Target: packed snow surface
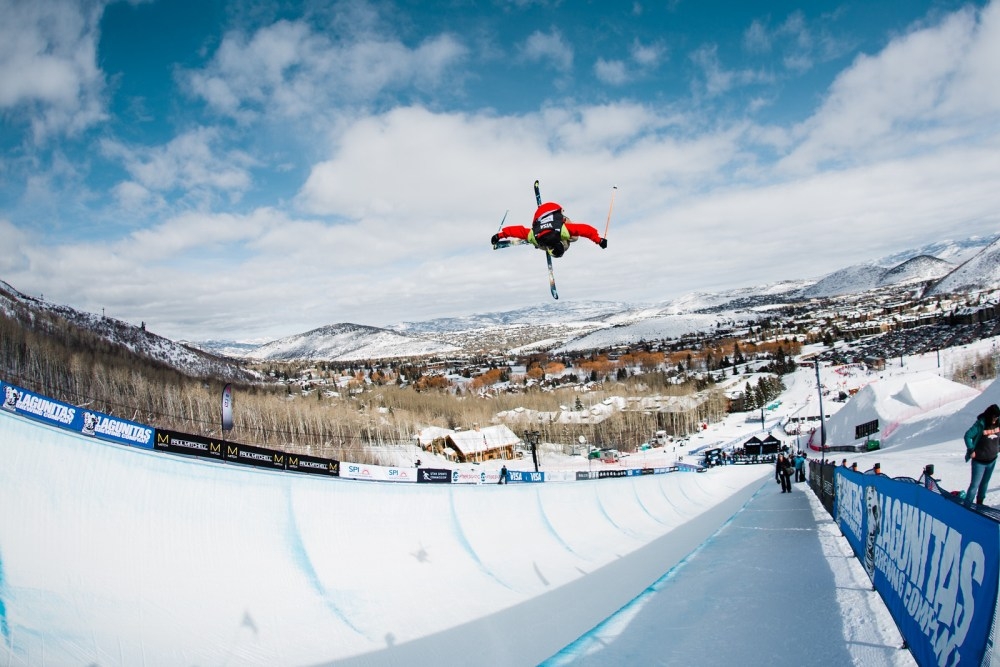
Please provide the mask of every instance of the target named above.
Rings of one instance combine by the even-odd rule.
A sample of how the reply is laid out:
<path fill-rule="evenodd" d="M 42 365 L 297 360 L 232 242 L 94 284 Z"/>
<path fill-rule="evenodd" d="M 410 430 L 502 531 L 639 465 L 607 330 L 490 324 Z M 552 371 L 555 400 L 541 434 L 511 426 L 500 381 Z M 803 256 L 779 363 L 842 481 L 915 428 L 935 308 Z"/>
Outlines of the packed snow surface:
<path fill-rule="evenodd" d="M 0 665 L 348 664 L 588 663 L 593 664 L 818 664 L 913 665 L 891 619 L 835 525 L 803 483 L 780 495 L 770 466 L 727 466 L 708 470 L 578 482 L 471 486 L 379 483 L 323 478 L 229 466 L 102 443 L 0 412 Z M 918 358 L 874 374 L 823 368 L 824 409 L 831 427 L 876 415 L 895 423 L 878 452 L 845 455 L 864 471 L 877 461 L 888 475 L 916 477 L 932 462 L 944 488 L 959 489 L 969 482 L 961 435 L 987 404 L 1000 400 L 1000 387 L 960 388 L 939 376 L 977 350 L 971 347 Z M 638 452 L 613 465 L 638 467 L 694 461 L 696 450 L 719 444 L 735 445 L 764 431 L 736 413 L 679 445 Z M 809 434 L 786 436 L 779 425 L 789 415 L 819 413 L 815 371 L 805 368 L 785 378 L 787 388 L 764 427 L 792 447 L 804 446 Z M 556 473 L 606 464 L 545 452 L 540 469 Z M 858 393 L 844 405 L 827 399 L 844 387 Z M 986 501 L 998 504 L 997 480 Z M 530 463 L 514 461 L 511 469 L 530 469 Z"/>

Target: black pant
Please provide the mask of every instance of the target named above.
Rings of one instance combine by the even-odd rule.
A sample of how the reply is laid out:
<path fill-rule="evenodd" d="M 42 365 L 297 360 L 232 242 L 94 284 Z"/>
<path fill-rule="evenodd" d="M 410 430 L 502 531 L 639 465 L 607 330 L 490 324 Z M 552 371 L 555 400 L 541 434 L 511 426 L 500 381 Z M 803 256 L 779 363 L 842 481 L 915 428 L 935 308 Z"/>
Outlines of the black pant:
<path fill-rule="evenodd" d="M 782 492 L 791 492 L 791 476 L 787 474 L 781 473 L 779 476 L 780 484 L 781 482 Z"/>

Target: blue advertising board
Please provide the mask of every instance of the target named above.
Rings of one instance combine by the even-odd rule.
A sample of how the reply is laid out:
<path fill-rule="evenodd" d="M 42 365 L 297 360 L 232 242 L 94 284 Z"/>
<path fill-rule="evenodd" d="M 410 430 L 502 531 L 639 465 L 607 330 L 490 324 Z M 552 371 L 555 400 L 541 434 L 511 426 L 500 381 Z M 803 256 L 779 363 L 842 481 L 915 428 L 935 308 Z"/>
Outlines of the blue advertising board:
<path fill-rule="evenodd" d="M 521 471 L 515 470 L 507 470 L 507 483 L 537 483 L 545 481 L 544 473 L 542 472 Z"/>
<path fill-rule="evenodd" d="M 998 564 L 1000 560 L 1000 531 L 996 522 L 919 485 L 881 475 L 863 474 L 836 468 L 835 518 L 896 622 L 919 665 L 987 665 L 992 658 L 992 639 L 998 591 Z"/>
<path fill-rule="evenodd" d="M 154 428 L 95 411 L 87 410 L 46 397 L 8 383 L 0 382 L 3 401 L 0 408 L 56 426 L 117 443 L 149 449 L 153 448 Z"/>

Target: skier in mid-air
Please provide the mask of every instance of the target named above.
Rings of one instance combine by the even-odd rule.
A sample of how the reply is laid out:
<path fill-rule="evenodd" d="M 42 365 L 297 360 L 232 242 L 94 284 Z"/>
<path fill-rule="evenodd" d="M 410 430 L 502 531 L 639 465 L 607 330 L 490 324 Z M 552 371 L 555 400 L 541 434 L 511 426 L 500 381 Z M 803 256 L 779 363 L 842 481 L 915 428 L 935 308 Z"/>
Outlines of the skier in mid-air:
<path fill-rule="evenodd" d="M 527 242 L 557 258 L 562 256 L 571 243 L 582 237 L 590 240 L 602 248 L 607 248 L 607 239 L 601 237 L 597 229 L 585 223 L 574 223 L 565 215 L 561 206 L 557 203 L 550 202 L 539 205 L 536 210 L 531 228 L 519 225 L 504 227 L 490 239 L 495 249 L 502 239 L 518 239 Z"/>

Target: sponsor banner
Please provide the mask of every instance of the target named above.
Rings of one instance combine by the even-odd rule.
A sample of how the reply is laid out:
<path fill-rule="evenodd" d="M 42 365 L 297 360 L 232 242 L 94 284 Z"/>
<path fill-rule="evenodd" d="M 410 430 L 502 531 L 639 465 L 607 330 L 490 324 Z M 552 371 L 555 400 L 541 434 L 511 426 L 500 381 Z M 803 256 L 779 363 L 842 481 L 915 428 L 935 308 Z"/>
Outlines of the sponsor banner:
<path fill-rule="evenodd" d="M 655 474 L 655 470 L 652 468 L 630 468 L 626 470 L 628 471 L 628 476 L 637 476 L 650 475 Z"/>
<path fill-rule="evenodd" d="M 451 483 L 456 484 L 482 484 L 486 483 L 485 471 L 478 467 L 461 467 L 451 470 Z M 493 472 L 493 483 L 497 483 L 499 479 L 499 472 Z"/>
<path fill-rule="evenodd" d="M 153 449 L 154 429 L 149 426 L 111 416 L 95 411 L 82 411 L 82 433 L 98 438 L 147 449 Z"/>
<path fill-rule="evenodd" d="M 222 427 L 223 431 L 230 431 L 233 427 L 233 400 L 231 384 L 226 384 L 222 392 L 221 403 Z"/>
<path fill-rule="evenodd" d="M 171 453 L 197 456 L 219 460 L 223 459 L 223 441 L 162 429 L 155 429 L 155 438 L 154 449 Z"/>
<path fill-rule="evenodd" d="M 628 471 L 625 469 L 614 469 L 610 470 L 603 470 L 597 471 L 597 479 L 625 477 L 628 475 Z"/>
<path fill-rule="evenodd" d="M 578 481 L 594 479 L 598 478 L 597 472 L 585 471 L 577 471 L 574 478 Z"/>
<path fill-rule="evenodd" d="M 575 481 L 578 477 L 576 471 L 545 471 L 545 482 L 568 482 Z"/>
<path fill-rule="evenodd" d="M 354 479 L 377 481 L 405 482 L 416 483 L 416 468 L 389 467 L 349 462 L 341 462 L 340 467 L 340 477 Z"/>
<path fill-rule="evenodd" d="M 339 461 L 331 459 L 288 453 L 286 456 L 286 464 L 285 469 L 290 471 L 333 476 L 339 475 Z"/>
<path fill-rule="evenodd" d="M 49 424 L 99 438 L 123 444 L 152 449 L 154 428 L 92 410 L 87 410 L 46 397 L 8 383 L 0 382 L 0 391 L 3 401 L 0 405 L 3 409 L 39 420 Z"/>
<path fill-rule="evenodd" d="M 452 469 L 417 468 L 417 481 L 420 483 L 452 483 Z"/>
<path fill-rule="evenodd" d="M 981 665 L 991 657 L 993 626 L 998 594 L 998 564 L 1000 560 L 1000 536 L 996 522 L 919 485 L 879 475 L 855 473 L 838 466 L 836 473 L 835 519 L 885 602 L 919 665 Z"/>
<path fill-rule="evenodd" d="M 498 484 L 500 479 L 500 474 L 499 470 L 481 470 L 480 475 L 481 483 L 486 484 Z M 509 470 L 508 472 L 508 482 L 510 481 Z"/>
<path fill-rule="evenodd" d="M 225 462 L 275 469 L 284 470 L 287 454 L 279 451 L 256 447 L 233 442 L 223 442 L 223 449 Z"/>
<path fill-rule="evenodd" d="M 82 419 L 82 410 L 74 406 L 51 399 L 16 386 L 1 382 L 3 393 L 2 409 L 39 420 L 51 425 L 81 431 L 83 426 Z"/>
<path fill-rule="evenodd" d="M 508 470 L 507 475 L 507 479 L 508 483 L 539 483 L 545 481 L 545 473 L 541 472 L 532 472 L 526 471 Z M 499 480 L 499 476 L 497 473 L 497 480 Z"/>

